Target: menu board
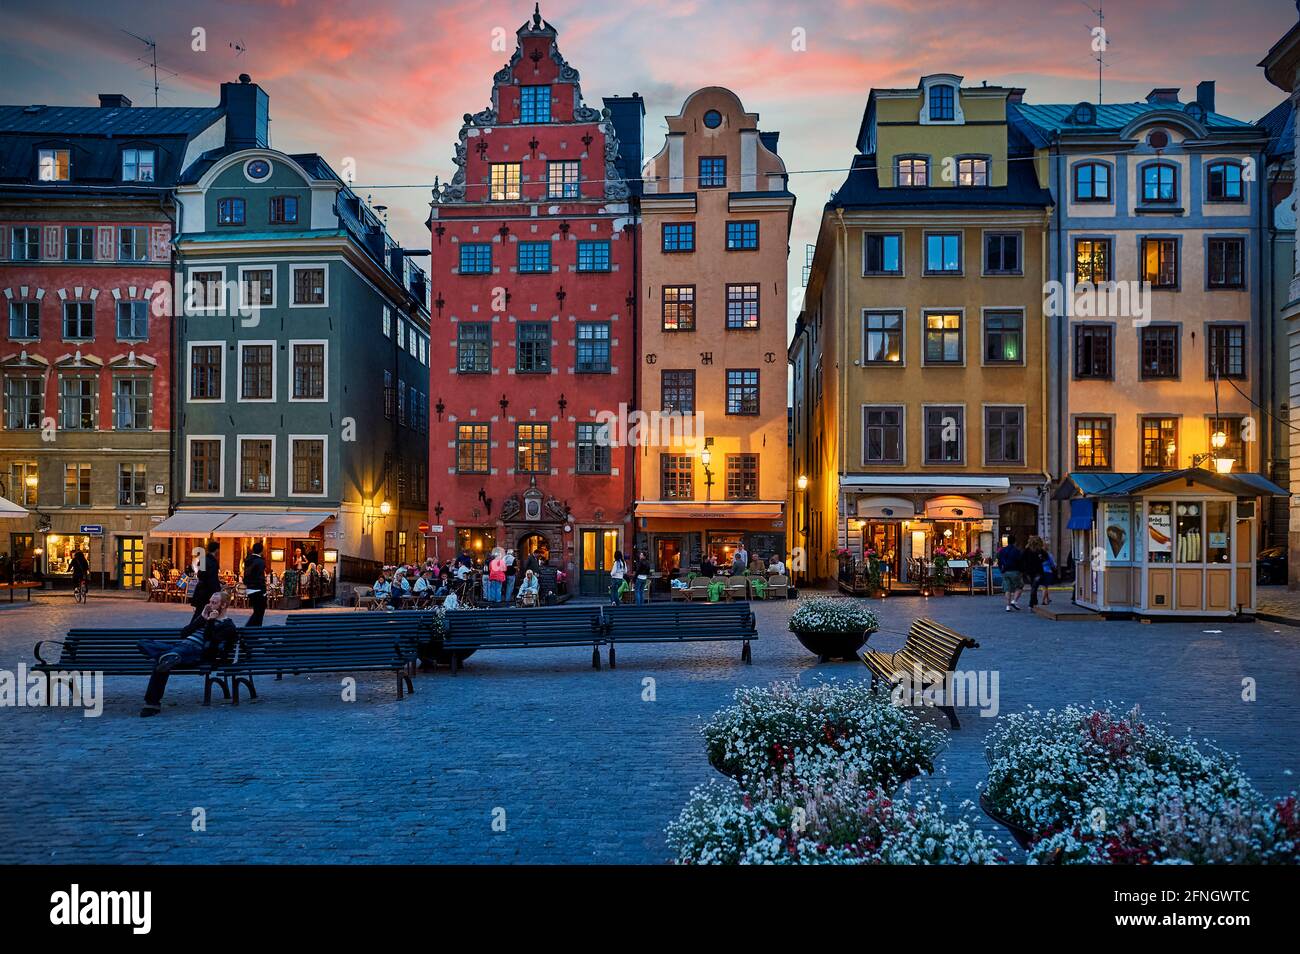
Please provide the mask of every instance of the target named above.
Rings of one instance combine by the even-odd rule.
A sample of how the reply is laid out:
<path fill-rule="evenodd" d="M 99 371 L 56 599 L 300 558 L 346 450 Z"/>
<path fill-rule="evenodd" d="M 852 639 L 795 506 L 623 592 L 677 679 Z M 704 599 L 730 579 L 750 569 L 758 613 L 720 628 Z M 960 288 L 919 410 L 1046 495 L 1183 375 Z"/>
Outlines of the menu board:
<path fill-rule="evenodd" d="M 1131 505 L 1125 502 L 1105 501 L 1103 507 L 1103 547 L 1106 562 L 1130 562 L 1131 529 Z"/>
<path fill-rule="evenodd" d="M 1172 507 L 1169 503 L 1150 503 L 1147 512 L 1147 526 L 1146 539 L 1150 563 L 1172 563 L 1172 540 L 1173 536 Z"/>

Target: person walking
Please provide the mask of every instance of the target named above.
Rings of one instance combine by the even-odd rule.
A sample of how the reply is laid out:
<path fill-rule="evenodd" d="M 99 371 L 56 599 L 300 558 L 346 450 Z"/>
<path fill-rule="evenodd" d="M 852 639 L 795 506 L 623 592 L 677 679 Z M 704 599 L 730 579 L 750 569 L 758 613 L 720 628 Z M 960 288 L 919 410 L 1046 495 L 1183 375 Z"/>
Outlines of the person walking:
<path fill-rule="evenodd" d="M 615 550 L 614 561 L 610 571 L 610 592 L 612 604 L 617 605 L 620 601 L 620 592 L 628 571 L 627 563 L 621 550 Z"/>
<path fill-rule="evenodd" d="M 645 552 L 640 552 L 637 556 L 635 569 L 634 592 L 636 605 L 642 605 L 646 603 L 646 594 L 650 571 Z"/>
<path fill-rule="evenodd" d="M 1005 612 L 1020 611 L 1018 600 L 1023 590 L 1022 561 L 1023 553 L 1015 544 L 1014 535 L 1008 535 L 1006 544 L 997 552 L 997 562 L 1003 576 L 1003 588 L 1006 599 Z"/>
<path fill-rule="evenodd" d="M 488 568 L 488 584 L 489 590 L 485 597 L 489 604 L 500 606 L 502 599 L 503 588 L 506 578 L 506 565 L 503 551 L 499 548 L 493 550 Z"/>
<path fill-rule="evenodd" d="M 194 609 L 191 622 L 196 622 L 201 619 L 205 608 L 213 596 L 222 591 L 220 576 L 220 567 L 218 558 L 219 546 L 217 540 L 209 540 L 206 546 L 198 573 L 197 585 L 190 601 Z"/>
<path fill-rule="evenodd" d="M 252 627 L 262 627 L 266 607 L 266 566 L 263 556 L 263 544 L 259 541 L 252 544 L 251 551 L 244 561 L 243 578 L 247 599 L 253 612 L 245 626 Z"/>

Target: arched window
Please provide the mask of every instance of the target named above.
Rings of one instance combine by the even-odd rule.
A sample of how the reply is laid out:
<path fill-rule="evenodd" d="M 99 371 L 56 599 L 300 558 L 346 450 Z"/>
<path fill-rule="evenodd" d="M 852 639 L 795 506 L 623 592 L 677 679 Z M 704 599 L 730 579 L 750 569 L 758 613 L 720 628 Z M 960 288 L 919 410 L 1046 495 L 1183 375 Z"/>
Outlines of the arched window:
<path fill-rule="evenodd" d="M 1107 202 L 1111 200 L 1111 178 L 1109 165 L 1101 162 L 1079 162 L 1073 166 L 1074 193 L 1074 201 L 1085 202 Z"/>
<path fill-rule="evenodd" d="M 927 186 L 929 161 L 927 157 L 908 156 L 897 158 L 895 164 L 895 185 L 902 187 L 921 186 Z"/>
<path fill-rule="evenodd" d="M 1144 202 L 1174 203 L 1178 198 L 1177 167 L 1170 163 L 1156 162 L 1142 168 L 1142 198 Z"/>
<path fill-rule="evenodd" d="M 1233 161 L 1218 161 L 1209 164 L 1206 173 L 1206 181 L 1207 197 L 1209 201 L 1226 202 L 1239 202 L 1243 200 L 1243 181 L 1241 164 Z"/>
<path fill-rule="evenodd" d="M 929 117 L 931 121 L 953 121 L 955 117 L 955 88 L 948 84 L 937 84 L 929 88 Z"/>

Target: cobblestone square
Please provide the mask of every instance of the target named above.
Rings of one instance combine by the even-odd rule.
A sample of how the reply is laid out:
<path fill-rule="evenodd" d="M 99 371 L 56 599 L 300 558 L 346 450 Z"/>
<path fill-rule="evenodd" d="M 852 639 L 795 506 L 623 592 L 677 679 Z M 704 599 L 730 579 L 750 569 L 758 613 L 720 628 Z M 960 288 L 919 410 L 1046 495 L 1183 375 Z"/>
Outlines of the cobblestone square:
<path fill-rule="evenodd" d="M 202 707 L 199 680 L 174 678 L 159 719 L 138 719 L 144 679 L 106 678 L 103 716 L 86 719 L 78 709 L 0 709 L 0 743 L 6 796 L 0 806 L 0 863 L 661 863 L 669 857 L 662 832 L 694 787 L 713 776 L 697 729 L 701 720 L 728 702 L 733 688 L 781 680 L 860 679 L 867 673 L 859 663 L 817 663 L 785 629 L 790 603 L 755 603 L 760 629 L 752 667 L 742 664 L 736 643 L 620 647 L 617 670 L 593 671 L 582 649 L 480 652 L 461 674 L 419 673 L 414 695 L 398 702 L 390 677 L 360 675 L 356 702 L 343 702 L 340 675 L 259 680 L 257 701 Z M 1007 615 L 993 598 L 950 596 L 940 599 L 892 597 L 876 605 L 882 625 L 871 646 L 896 648 L 913 616 L 928 614 L 982 643 L 962 657 L 963 668 L 998 671 L 1001 712 L 1094 700 L 1140 703 L 1146 713 L 1234 751 L 1263 794 L 1274 797 L 1294 787 L 1300 744 L 1300 630 L 1273 622 L 1223 623 L 1054 622 L 1029 614 Z M 100 598 L 80 607 L 65 598 L 39 598 L 31 604 L 0 608 L 0 669 L 31 662 L 36 640 L 59 637 L 72 625 L 182 626 L 189 607 Z M 937 786 L 951 805 L 975 797 L 984 773 L 983 739 L 991 723 L 967 708 L 934 776 L 913 784 Z M 1256 680 L 1258 702 L 1242 701 L 1243 678 Z M 204 810 L 207 831 L 191 830 L 196 807 Z M 285 613 L 269 613 L 267 625 L 281 624 Z M 642 700 L 652 678 L 654 702 Z M 504 812 L 505 831 L 492 828 Z"/>

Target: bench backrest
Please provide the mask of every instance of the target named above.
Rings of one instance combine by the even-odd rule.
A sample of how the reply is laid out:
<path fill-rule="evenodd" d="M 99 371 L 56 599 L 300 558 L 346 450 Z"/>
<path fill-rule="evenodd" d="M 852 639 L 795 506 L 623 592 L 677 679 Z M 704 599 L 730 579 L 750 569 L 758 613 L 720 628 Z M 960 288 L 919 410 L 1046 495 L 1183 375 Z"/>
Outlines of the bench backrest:
<path fill-rule="evenodd" d="M 925 671 L 952 672 L 963 649 L 975 648 L 979 645 L 974 639 L 962 635 L 931 619 L 922 617 L 914 620 L 910 628 L 905 644 L 896 657 L 896 663 L 904 665 L 915 663 Z"/>
<path fill-rule="evenodd" d="M 697 630 L 704 634 L 724 630 L 755 631 L 755 616 L 746 603 L 717 603 L 705 604 L 683 603 L 653 603 L 655 604 L 609 606 L 605 608 L 607 629 L 612 639 L 647 630 Z"/>
<path fill-rule="evenodd" d="M 444 617 L 447 628 L 446 639 L 454 642 L 462 640 L 494 640 L 498 641 L 544 639 L 562 640 L 566 638 L 582 641 L 599 640 L 603 632 L 603 619 L 600 605 L 584 605 L 544 608 L 514 608 L 450 612 Z"/>

